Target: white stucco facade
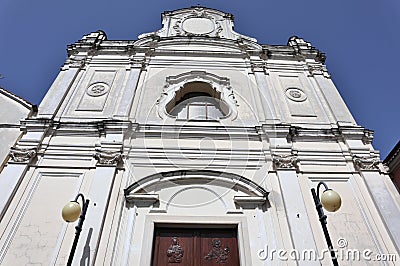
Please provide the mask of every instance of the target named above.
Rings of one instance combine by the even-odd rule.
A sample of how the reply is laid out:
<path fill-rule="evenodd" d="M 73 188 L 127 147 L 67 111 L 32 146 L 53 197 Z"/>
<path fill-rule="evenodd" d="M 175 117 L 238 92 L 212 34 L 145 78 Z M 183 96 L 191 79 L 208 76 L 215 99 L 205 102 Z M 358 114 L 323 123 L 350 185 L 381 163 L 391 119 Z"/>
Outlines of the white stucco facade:
<path fill-rule="evenodd" d="M 371 144 L 373 133 L 357 124 L 339 94 L 324 64 L 326 56 L 301 38 L 290 37 L 287 45 L 264 45 L 233 30 L 233 15 L 200 6 L 163 13 L 161 30 L 141 35 L 134 41 L 108 40 L 106 34 L 100 31 L 85 35 L 80 41 L 68 46 L 68 58 L 39 107 L 37 115 L 23 121 L 24 134 L 12 149 L 28 152 L 17 160 L 10 159 L 0 174 L 0 180 L 13 180 L 0 188 L 1 215 L 0 232 L 0 264 L 9 265 L 41 264 L 46 265 L 65 265 L 74 237 L 74 224 L 67 224 L 60 217 L 61 208 L 81 191 L 90 202 L 73 265 L 150 265 L 153 257 L 155 229 L 160 226 L 208 228 L 236 228 L 240 265 L 331 265 L 328 252 L 322 260 L 281 259 L 277 256 L 265 258 L 260 250 L 313 250 L 320 254 L 327 248 L 310 190 L 322 180 L 342 196 L 342 207 L 337 213 L 327 213 L 329 230 L 335 248 L 339 250 L 371 250 L 371 257 L 377 254 L 392 254 L 399 262 L 400 234 L 400 198 L 379 158 L 379 153 Z M 219 119 L 192 119 L 192 106 L 188 103 L 183 109 L 183 117 L 175 116 L 171 110 L 184 101 L 186 93 L 201 93 L 224 104 Z M 338 252 L 340 265 L 397 265 L 391 261 L 380 262 L 366 259 L 347 259 Z"/>

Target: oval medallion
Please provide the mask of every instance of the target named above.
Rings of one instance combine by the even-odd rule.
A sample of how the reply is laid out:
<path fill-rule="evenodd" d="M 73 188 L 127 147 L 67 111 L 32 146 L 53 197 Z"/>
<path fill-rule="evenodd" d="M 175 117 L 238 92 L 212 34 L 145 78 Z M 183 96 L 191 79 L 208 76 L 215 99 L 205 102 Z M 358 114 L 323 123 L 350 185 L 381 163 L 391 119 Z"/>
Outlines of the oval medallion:
<path fill-rule="evenodd" d="M 288 88 L 285 93 L 288 98 L 294 101 L 301 102 L 306 100 L 307 98 L 306 94 L 301 90 L 297 88 L 291 87 L 293 88 Z"/>
<path fill-rule="evenodd" d="M 213 21 L 207 18 L 193 17 L 185 20 L 182 25 L 183 30 L 186 32 L 198 35 L 205 34 L 212 32 L 214 29 L 214 25 Z"/>
<path fill-rule="evenodd" d="M 109 91 L 109 86 L 105 83 L 95 83 L 91 85 L 90 85 L 87 90 L 87 94 L 91 96 L 96 97 L 101 96 L 105 94 Z"/>

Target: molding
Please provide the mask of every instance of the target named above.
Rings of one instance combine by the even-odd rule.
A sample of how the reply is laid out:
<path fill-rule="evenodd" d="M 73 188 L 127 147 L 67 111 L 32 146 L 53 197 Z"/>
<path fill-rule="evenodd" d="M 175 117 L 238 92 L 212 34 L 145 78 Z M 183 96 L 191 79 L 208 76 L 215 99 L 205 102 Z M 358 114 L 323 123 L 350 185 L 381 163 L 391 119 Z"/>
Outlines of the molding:
<path fill-rule="evenodd" d="M 157 101 L 158 107 L 158 112 L 159 116 L 163 119 L 169 118 L 176 119 L 176 117 L 171 116 L 167 111 L 167 106 L 172 100 L 173 102 L 177 93 L 187 84 L 193 82 L 203 82 L 210 85 L 211 89 L 217 92 L 220 96 L 220 100 L 227 104 L 229 108 L 229 112 L 226 116 L 222 117 L 219 121 L 230 120 L 234 120 L 237 116 L 238 113 L 237 108 L 238 105 L 235 96 L 234 91 L 230 85 L 230 81 L 228 78 L 219 76 L 205 71 L 188 71 L 175 76 L 170 76 L 166 78 L 166 83 L 164 87 L 164 90 Z"/>
<path fill-rule="evenodd" d="M 230 83 L 229 78 L 223 77 L 204 71 L 190 71 L 188 72 L 182 73 L 178 75 L 174 76 L 170 76 L 166 78 L 166 83 L 165 88 L 166 88 L 172 85 L 178 84 L 182 82 L 198 78 L 201 78 L 217 84 L 225 86 L 229 86 Z"/>
<path fill-rule="evenodd" d="M 323 63 L 325 62 L 326 58 L 325 54 L 317 49 L 310 44 L 312 43 L 307 42 L 303 39 L 296 36 L 293 36 L 289 38 L 288 42 L 288 46 L 292 47 L 297 57 L 299 57 L 305 60 L 306 59 L 313 59 L 318 62 Z"/>
<path fill-rule="evenodd" d="M 149 206 L 159 201 L 159 195 L 157 194 L 144 194 L 128 193 L 130 194 L 125 194 L 125 200 L 129 203 L 139 203 L 139 205 L 147 204 Z"/>
<path fill-rule="evenodd" d="M 291 141 L 300 140 L 304 141 L 307 140 L 317 141 L 324 140 L 338 140 L 339 134 L 337 128 L 304 128 L 296 126 L 290 126 L 288 137 Z"/>
<path fill-rule="evenodd" d="M 233 201 L 234 199 L 234 202 L 240 205 L 253 204 L 260 205 L 264 204 L 267 200 L 267 198 L 266 197 L 254 196 L 234 196 Z"/>
<path fill-rule="evenodd" d="M 101 30 L 97 30 L 99 31 L 93 32 L 91 33 L 83 36 L 82 39 L 75 43 L 70 45 L 68 45 L 67 51 L 69 56 L 77 54 L 81 52 L 87 52 L 88 55 L 92 55 L 96 54 L 96 49 L 97 51 L 100 47 L 101 43 L 105 40 L 107 40 L 107 37 L 105 32 Z"/>
<path fill-rule="evenodd" d="M 242 189 L 248 194 L 252 196 L 259 197 L 267 197 L 270 192 L 267 191 L 258 184 L 249 179 L 237 174 L 225 172 L 208 170 L 178 170 L 176 171 L 171 171 L 158 173 L 150 175 L 139 180 L 131 184 L 124 189 L 124 195 L 132 195 L 140 191 L 144 190 L 148 187 L 154 185 L 155 181 L 156 182 L 161 185 L 164 182 L 176 182 L 185 181 L 186 185 L 189 180 L 194 184 L 196 184 L 201 180 L 206 181 L 204 180 L 216 181 L 216 185 L 223 183 Z"/>

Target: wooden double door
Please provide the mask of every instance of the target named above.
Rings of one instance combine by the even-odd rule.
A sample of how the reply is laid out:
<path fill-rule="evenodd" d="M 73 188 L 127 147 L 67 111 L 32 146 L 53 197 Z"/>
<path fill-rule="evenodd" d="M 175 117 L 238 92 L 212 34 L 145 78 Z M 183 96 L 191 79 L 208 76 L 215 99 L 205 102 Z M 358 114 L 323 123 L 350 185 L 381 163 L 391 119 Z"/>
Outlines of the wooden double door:
<path fill-rule="evenodd" d="M 202 266 L 216 266 L 220 265 L 239 266 L 239 261 L 237 235 L 237 228 L 179 228 L 155 227 L 152 262 L 153 266 Z"/>

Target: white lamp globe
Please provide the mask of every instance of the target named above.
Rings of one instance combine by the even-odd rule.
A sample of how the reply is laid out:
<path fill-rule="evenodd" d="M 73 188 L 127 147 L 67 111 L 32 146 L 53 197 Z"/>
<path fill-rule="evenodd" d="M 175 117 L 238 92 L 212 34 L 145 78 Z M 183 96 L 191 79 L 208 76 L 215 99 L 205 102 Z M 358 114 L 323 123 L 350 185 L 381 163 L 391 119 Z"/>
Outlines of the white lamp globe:
<path fill-rule="evenodd" d="M 75 222 L 79 217 L 81 213 L 81 208 L 79 203 L 75 201 L 71 201 L 64 206 L 62 210 L 62 218 L 67 222 Z"/>
<path fill-rule="evenodd" d="M 338 210 L 341 206 L 341 199 L 340 195 L 336 192 L 330 189 L 324 191 L 321 197 L 321 202 L 323 206 L 326 210 L 330 212 L 334 212 Z"/>

